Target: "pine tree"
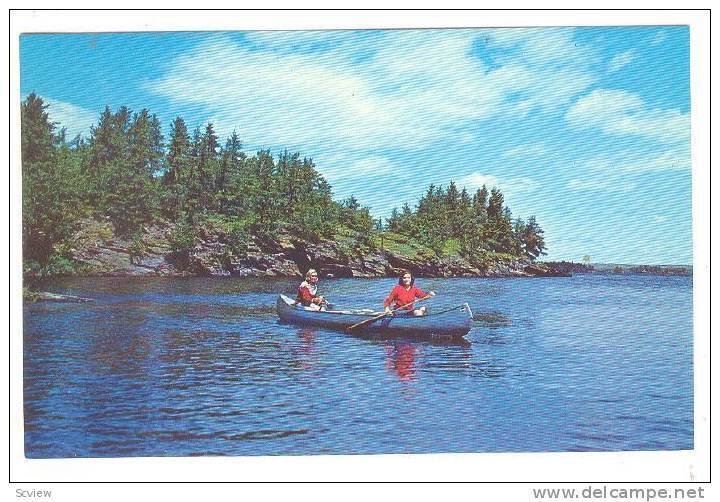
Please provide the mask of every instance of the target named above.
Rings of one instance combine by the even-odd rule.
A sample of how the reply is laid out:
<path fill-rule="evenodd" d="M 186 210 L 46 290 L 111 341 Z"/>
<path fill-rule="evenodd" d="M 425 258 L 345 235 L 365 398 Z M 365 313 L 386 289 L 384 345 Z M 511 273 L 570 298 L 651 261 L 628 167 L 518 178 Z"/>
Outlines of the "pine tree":
<path fill-rule="evenodd" d="M 200 153 L 197 172 L 199 187 L 198 200 L 199 206 L 202 210 L 206 210 L 210 206 L 210 202 L 213 198 L 215 185 L 214 181 L 218 170 L 218 137 L 216 134 L 212 123 L 208 123 L 202 136 L 200 146 Z"/>
<path fill-rule="evenodd" d="M 486 209 L 488 218 L 493 221 L 497 220 L 501 217 L 503 209 L 504 202 L 504 198 L 500 190 L 496 188 L 492 188 L 490 192 L 490 196 L 488 202 L 487 209 Z"/>
<path fill-rule="evenodd" d="M 117 232 L 121 235 L 127 236 L 137 230 L 144 224 L 153 220 L 158 197 L 155 188 L 155 176 L 160 168 L 160 163 L 163 153 L 162 137 L 159 120 L 145 108 L 138 113 L 134 114 L 127 132 L 127 152 L 124 158 L 115 159 L 109 163 L 109 182 L 103 198 L 103 208 L 113 222 Z"/>
<path fill-rule="evenodd" d="M 178 219 L 185 207 L 187 195 L 187 178 L 190 165 L 190 139 L 185 121 L 180 117 L 176 117 L 171 124 L 168 148 L 164 164 L 164 171 L 162 177 L 162 186 L 160 190 L 160 209 L 164 215 L 174 220 Z"/>
<path fill-rule="evenodd" d="M 36 93 L 31 93 L 21 105 L 21 127 L 22 203 L 23 257 L 27 260 L 34 260 L 44 265 L 55 252 L 55 245 L 71 234 L 78 221 L 83 215 L 83 200 L 86 189 L 77 159 L 66 144 L 59 145 L 54 135 L 55 124 L 50 121 L 46 110 L 48 106 Z"/>
<path fill-rule="evenodd" d="M 242 169 L 245 156 L 242 150 L 242 144 L 235 130 L 229 138 L 228 138 L 220 156 L 219 167 L 215 183 L 215 190 L 217 194 L 217 205 L 219 211 L 224 212 L 230 204 L 235 195 L 231 194 L 229 190 L 229 185 L 232 180 L 240 180 L 242 177 Z"/>
<path fill-rule="evenodd" d="M 460 193 L 459 203 L 453 223 L 453 237 L 460 240 L 466 231 L 473 223 L 472 201 L 467 190 L 464 186 Z"/>
<path fill-rule="evenodd" d="M 392 211 L 390 216 L 387 221 L 387 227 L 390 232 L 400 233 L 400 219 L 401 221 L 400 213 L 397 207 L 394 207 Z"/>
<path fill-rule="evenodd" d="M 237 177 L 233 177 L 230 182 L 231 190 L 234 195 L 229 201 L 229 214 L 235 215 L 247 222 L 248 228 L 257 233 L 267 233 L 275 229 L 278 219 L 278 209 L 279 200 L 275 177 L 275 162 L 269 150 L 263 150 L 243 162 L 243 170 Z"/>
<path fill-rule="evenodd" d="M 188 161 L 187 174 L 183 177 L 184 191 L 186 194 L 185 209 L 189 222 L 195 221 L 196 215 L 201 209 L 202 188 L 200 180 L 201 164 L 203 157 L 203 138 L 199 127 L 196 127 L 193 132 L 190 147 L 190 152 Z"/>
<path fill-rule="evenodd" d="M 458 191 L 457 187 L 454 181 L 451 181 L 445 194 L 445 204 L 450 211 L 454 211 L 458 206 L 460 202 L 460 195 Z"/>
<path fill-rule="evenodd" d="M 38 161 L 46 161 L 51 158 L 53 151 L 53 133 L 55 126 L 49 119 L 49 115 L 46 111 L 48 105 L 44 103 L 42 99 L 32 92 L 21 105 L 21 156 L 23 163 L 31 164 Z"/>
<path fill-rule="evenodd" d="M 183 175 L 183 169 L 187 166 L 190 155 L 190 140 L 187 127 L 185 121 L 180 117 L 176 117 L 171 125 L 170 134 L 169 149 L 167 153 L 167 168 L 163 176 L 163 183 L 167 185 L 174 185 L 182 179 Z"/>
<path fill-rule="evenodd" d="M 407 202 L 402 205 L 402 211 L 400 217 L 400 232 L 408 235 L 412 235 L 416 234 L 416 227 L 414 219 L 414 215 L 410 206 Z"/>
<path fill-rule="evenodd" d="M 523 252 L 530 258 L 533 260 L 545 253 L 544 250 L 546 249 L 543 235 L 543 231 L 537 223 L 535 217 L 532 216 L 528 218 L 527 224 L 521 224 L 519 227 L 519 239 L 521 242 Z"/>
<path fill-rule="evenodd" d="M 91 127 L 91 134 L 89 142 L 89 153 L 85 171 L 91 181 L 91 187 L 89 197 L 91 205 L 101 211 L 105 209 L 107 202 L 107 195 L 113 192 L 118 173 L 128 161 L 129 155 L 129 140 L 128 135 L 131 118 L 131 110 L 123 105 L 114 114 L 107 105 L 100 118 L 97 126 Z"/>

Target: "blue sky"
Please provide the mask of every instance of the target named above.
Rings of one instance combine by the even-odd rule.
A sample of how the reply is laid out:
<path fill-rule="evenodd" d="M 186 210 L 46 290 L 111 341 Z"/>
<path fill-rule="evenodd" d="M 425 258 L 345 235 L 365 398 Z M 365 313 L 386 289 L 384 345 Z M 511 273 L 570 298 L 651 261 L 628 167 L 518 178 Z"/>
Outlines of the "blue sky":
<path fill-rule="evenodd" d="M 160 117 L 167 132 L 171 120 L 180 114 L 192 128 L 212 120 L 222 137 L 237 129 L 250 155 L 261 148 L 294 150 L 314 159 L 320 172 L 330 181 L 337 199 L 353 194 L 377 216 L 387 216 L 395 205 L 414 204 L 430 183 L 447 185 L 451 179 L 473 191 L 484 183 L 501 188 L 515 217 L 535 216 L 547 235 L 548 259 L 580 260 L 586 254 L 595 262 L 692 264 L 689 67 L 689 30 L 685 27 L 631 27 L 435 30 L 83 34 L 33 34 L 21 36 L 21 95 L 35 91 L 50 104 L 50 116 L 73 133 L 87 134 L 105 105 L 149 109 Z"/>

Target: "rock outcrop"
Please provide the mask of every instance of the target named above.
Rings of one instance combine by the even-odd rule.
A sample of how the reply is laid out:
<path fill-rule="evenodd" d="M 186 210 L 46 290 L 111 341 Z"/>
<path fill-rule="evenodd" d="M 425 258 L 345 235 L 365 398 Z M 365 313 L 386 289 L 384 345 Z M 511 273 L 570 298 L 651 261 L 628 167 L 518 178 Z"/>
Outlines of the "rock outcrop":
<path fill-rule="evenodd" d="M 37 292 L 33 291 L 34 292 L 28 292 L 26 300 L 35 302 L 36 301 L 62 302 L 79 303 L 93 302 L 93 299 L 71 295 L 54 293 L 41 291 Z"/>
<path fill-rule="evenodd" d="M 395 276 L 403 269 L 408 269 L 418 276 L 431 277 L 508 277 L 557 276 L 566 274 L 550 267 L 517 259 L 498 260 L 481 269 L 458 257 L 442 258 L 429 258 L 425 256 L 407 256 L 386 250 L 375 250 L 363 255 L 353 254 L 333 240 L 315 243 L 294 235 L 282 234 L 277 237 L 249 237 L 241 254 L 236 252 L 223 232 L 216 229 L 201 229 L 195 246 L 182 252 L 173 251 L 170 242 L 173 224 L 144 227 L 139 242 L 117 237 L 108 221 L 87 220 L 73 237 L 69 251 L 72 260 L 81 266 L 84 274 L 106 276 L 172 276 L 299 277 L 310 267 L 316 268 L 323 276 L 339 278 L 358 277 L 362 278 Z"/>

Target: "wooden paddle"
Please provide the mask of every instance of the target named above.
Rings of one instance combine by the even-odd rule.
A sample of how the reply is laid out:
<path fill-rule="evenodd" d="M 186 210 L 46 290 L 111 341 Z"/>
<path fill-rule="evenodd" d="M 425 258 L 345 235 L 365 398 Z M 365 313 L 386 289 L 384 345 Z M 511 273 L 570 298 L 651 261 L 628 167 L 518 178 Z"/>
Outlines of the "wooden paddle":
<path fill-rule="evenodd" d="M 385 312 L 379 315 L 348 327 L 345 331 L 350 331 L 356 328 L 364 326 L 374 322 L 380 319 L 393 314 L 394 312 L 414 303 L 417 303 L 432 297 L 433 296 L 429 294 L 421 298 L 405 304 L 399 307 L 397 307 L 389 312 Z"/>

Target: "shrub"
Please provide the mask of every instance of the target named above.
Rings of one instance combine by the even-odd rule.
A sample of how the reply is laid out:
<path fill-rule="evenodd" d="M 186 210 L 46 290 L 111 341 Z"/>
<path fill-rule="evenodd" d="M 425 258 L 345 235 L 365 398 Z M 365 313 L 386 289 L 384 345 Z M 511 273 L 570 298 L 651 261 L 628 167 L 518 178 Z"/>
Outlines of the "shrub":
<path fill-rule="evenodd" d="M 232 222 L 229 228 L 227 236 L 228 243 L 233 253 L 239 256 L 245 255 L 248 250 L 251 237 L 249 230 L 243 221 Z"/>
<path fill-rule="evenodd" d="M 197 242 L 198 238 L 196 230 L 190 225 L 186 223 L 182 223 L 177 225 L 169 234 L 169 242 L 171 251 L 178 254 L 189 253 L 194 247 Z"/>
<path fill-rule="evenodd" d="M 140 233 L 135 233 L 132 237 L 127 249 L 130 256 L 131 263 L 134 263 L 138 260 L 144 256 L 147 251 L 147 247 Z"/>
<path fill-rule="evenodd" d="M 51 276 L 74 275 L 78 273 L 78 268 L 74 261 L 67 257 L 59 254 L 52 254 L 47 263 L 41 272 L 41 275 L 46 276 Z"/>

